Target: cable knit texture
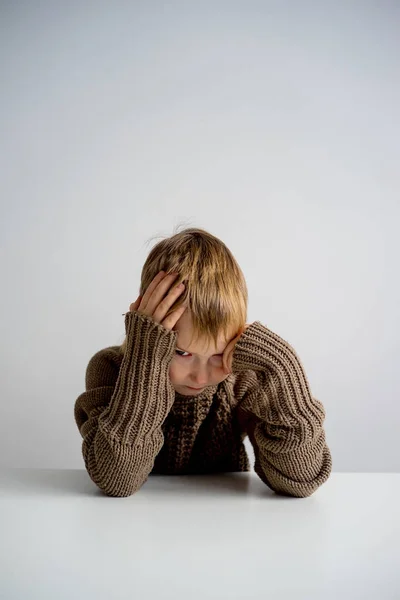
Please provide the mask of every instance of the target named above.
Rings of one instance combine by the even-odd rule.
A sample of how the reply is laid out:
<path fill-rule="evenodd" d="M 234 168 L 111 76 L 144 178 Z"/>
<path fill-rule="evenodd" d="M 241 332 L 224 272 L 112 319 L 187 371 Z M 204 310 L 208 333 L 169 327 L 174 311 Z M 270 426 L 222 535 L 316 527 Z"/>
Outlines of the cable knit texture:
<path fill-rule="evenodd" d="M 86 469 L 93 482 L 107 495 L 127 497 L 138 491 L 152 473 L 165 474 L 194 474 L 239 471 L 249 471 L 250 467 L 243 440 L 248 435 L 255 453 L 254 470 L 264 483 L 278 494 L 300 497 L 309 496 L 328 479 L 332 469 L 332 461 L 323 426 L 325 413 L 322 403 L 313 396 L 303 367 L 294 349 L 284 340 L 258 321 L 251 324 L 238 340 L 234 349 L 231 374 L 219 385 L 206 387 L 198 396 L 185 396 L 176 392 L 169 378 L 169 366 L 175 354 L 177 332 L 168 330 L 149 317 L 135 311 L 124 314 L 127 346 L 124 356 L 117 345 L 99 351 L 91 358 L 86 370 L 86 390 L 75 400 L 74 417 L 82 438 L 82 452 Z"/>

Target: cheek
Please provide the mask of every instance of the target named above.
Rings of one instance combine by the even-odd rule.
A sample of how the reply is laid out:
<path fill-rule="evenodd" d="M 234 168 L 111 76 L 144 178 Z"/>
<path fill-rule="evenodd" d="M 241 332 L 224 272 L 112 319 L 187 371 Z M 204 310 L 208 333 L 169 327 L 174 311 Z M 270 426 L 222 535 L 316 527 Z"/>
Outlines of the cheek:
<path fill-rule="evenodd" d="M 177 361 L 173 360 L 170 365 L 169 370 L 169 375 L 170 379 L 173 383 L 178 381 L 182 378 L 182 374 L 184 374 L 184 370 L 182 368 L 177 362 Z"/>
<path fill-rule="evenodd" d="M 169 371 L 169 376 L 172 383 L 179 383 L 183 380 L 186 380 L 191 370 L 189 365 L 185 365 L 180 361 L 173 359 L 170 364 Z M 218 363 L 218 366 L 214 365 L 210 371 L 210 377 L 213 383 L 216 384 L 222 381 L 228 377 L 220 363 Z"/>

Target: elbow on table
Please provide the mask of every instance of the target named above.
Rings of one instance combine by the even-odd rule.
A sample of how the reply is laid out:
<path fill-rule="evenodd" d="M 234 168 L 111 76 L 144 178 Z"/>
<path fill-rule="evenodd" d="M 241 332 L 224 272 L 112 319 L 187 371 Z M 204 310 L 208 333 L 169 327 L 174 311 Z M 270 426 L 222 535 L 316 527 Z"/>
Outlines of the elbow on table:
<path fill-rule="evenodd" d="M 257 473 L 267 486 L 278 495 L 290 497 L 301 498 L 311 497 L 330 477 L 332 470 L 332 460 L 329 448 L 326 445 L 322 454 L 317 474 L 314 469 L 314 477 L 306 477 L 302 480 L 298 479 L 292 479 L 282 473 L 269 465 L 267 469 L 263 469 L 259 461 L 256 461 L 254 466 Z M 313 471 L 308 467 L 307 472 Z"/>
<path fill-rule="evenodd" d="M 116 455 L 106 454 L 107 460 L 103 461 L 96 453 L 94 443 L 88 446 L 83 441 L 82 452 L 86 470 L 90 478 L 100 491 L 105 495 L 111 497 L 128 497 L 133 495 L 139 491 L 148 478 L 148 470 L 145 468 L 138 468 L 134 461 L 128 462 L 120 461 Z"/>
<path fill-rule="evenodd" d="M 96 473 L 88 469 L 86 469 L 90 478 L 99 490 L 107 497 L 126 498 L 134 495 L 139 491 L 147 479 L 147 476 L 136 478 L 134 482 L 130 482 L 128 483 L 114 478 L 106 479 L 97 477 Z"/>

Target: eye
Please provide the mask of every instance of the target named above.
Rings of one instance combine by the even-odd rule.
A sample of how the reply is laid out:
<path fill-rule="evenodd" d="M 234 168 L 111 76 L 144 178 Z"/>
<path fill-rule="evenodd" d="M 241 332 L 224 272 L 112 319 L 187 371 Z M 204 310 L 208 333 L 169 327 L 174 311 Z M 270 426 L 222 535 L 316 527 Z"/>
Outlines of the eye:
<path fill-rule="evenodd" d="M 211 358 L 215 359 L 218 364 L 222 359 L 223 355 L 221 354 L 217 355 L 215 355 Z"/>
<path fill-rule="evenodd" d="M 180 350 L 176 349 L 175 351 L 177 355 L 182 357 L 185 358 L 186 358 L 191 355 L 191 354 L 185 351 Z M 214 359 L 221 360 L 223 356 L 223 354 L 217 354 L 219 355 L 214 355 L 212 358 Z"/>

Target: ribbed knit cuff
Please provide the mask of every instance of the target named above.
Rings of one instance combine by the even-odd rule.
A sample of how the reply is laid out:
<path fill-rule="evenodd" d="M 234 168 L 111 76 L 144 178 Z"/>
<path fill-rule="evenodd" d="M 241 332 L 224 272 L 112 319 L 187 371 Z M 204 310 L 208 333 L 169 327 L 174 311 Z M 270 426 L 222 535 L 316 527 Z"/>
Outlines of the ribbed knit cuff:
<path fill-rule="evenodd" d="M 255 371 L 260 385 L 260 394 L 252 394 L 248 402 L 244 401 L 242 408 L 249 411 L 270 425 L 269 429 L 271 434 L 276 433 L 275 442 L 272 437 L 270 450 L 282 450 L 282 442 L 298 444 L 306 441 L 314 436 L 317 428 L 321 426 L 325 416 L 324 408 L 320 402 L 312 397 L 306 373 L 297 354 L 290 344 L 266 327 L 258 320 L 248 327 L 236 344 L 232 359 L 232 372 L 249 369 Z"/>
<path fill-rule="evenodd" d="M 233 355 L 232 366 L 232 371 L 237 371 L 249 369 L 256 371 L 263 371 L 267 367 L 280 366 L 284 358 L 295 353 L 294 349 L 284 340 L 261 323 L 257 321 L 249 326 L 241 336 L 235 346 Z"/>
<path fill-rule="evenodd" d="M 155 322 L 152 318 L 134 311 L 125 314 L 125 326 L 127 338 L 127 344 L 113 395 L 108 408 L 102 414 L 99 418 L 99 427 L 111 437 L 122 443 L 142 445 L 144 441 L 160 429 L 171 408 L 175 398 L 175 391 L 169 379 L 169 365 L 175 353 L 177 332 L 165 328 L 160 324 Z"/>

